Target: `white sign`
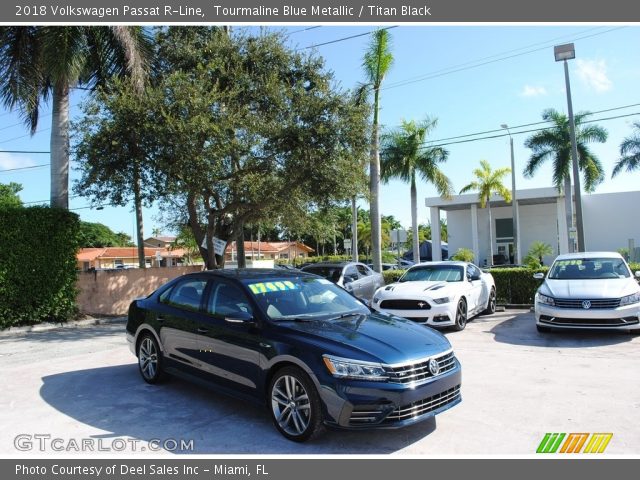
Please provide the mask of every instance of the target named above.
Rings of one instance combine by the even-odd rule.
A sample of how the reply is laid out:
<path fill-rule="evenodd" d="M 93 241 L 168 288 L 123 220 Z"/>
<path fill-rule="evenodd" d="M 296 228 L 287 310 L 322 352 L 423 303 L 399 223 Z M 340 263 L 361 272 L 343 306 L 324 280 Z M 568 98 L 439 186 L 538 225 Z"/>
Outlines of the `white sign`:
<path fill-rule="evenodd" d="M 212 240 L 214 248 L 214 252 L 215 254 L 220 256 L 224 255 L 224 252 L 226 248 L 227 242 L 216 237 L 213 237 Z M 207 247 L 206 235 L 202 243 L 202 248 L 206 249 Z"/>
<path fill-rule="evenodd" d="M 392 230 L 391 233 L 391 239 L 392 243 L 406 243 L 407 239 L 407 232 L 408 231 L 399 229 L 400 230 Z"/>
<path fill-rule="evenodd" d="M 347 249 L 351 249 L 352 247 L 352 240 L 350 239 L 344 239 L 344 248 Z"/>

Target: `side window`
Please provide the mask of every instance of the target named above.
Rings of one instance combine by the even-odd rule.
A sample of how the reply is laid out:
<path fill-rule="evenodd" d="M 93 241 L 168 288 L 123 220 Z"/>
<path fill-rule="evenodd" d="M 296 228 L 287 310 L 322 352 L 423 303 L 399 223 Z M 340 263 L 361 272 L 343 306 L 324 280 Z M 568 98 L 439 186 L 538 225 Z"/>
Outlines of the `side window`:
<path fill-rule="evenodd" d="M 356 265 L 357 270 L 361 277 L 365 277 L 371 275 L 371 272 L 366 266 L 362 265 Z"/>
<path fill-rule="evenodd" d="M 345 268 L 344 272 L 344 276 L 345 278 L 351 276 L 358 278 L 358 276 L 356 268 L 352 265 Z"/>
<path fill-rule="evenodd" d="M 467 267 L 467 276 L 473 278 L 471 279 L 477 278 L 478 274 L 478 272 L 474 265 L 470 264 Z"/>
<path fill-rule="evenodd" d="M 191 280 L 187 280 L 176 285 L 171 291 L 165 303 L 169 304 L 176 307 L 194 311 L 200 310 L 199 309 L 202 297 L 206 284 L 206 280 L 200 279 L 195 279 Z M 160 301 L 163 301 L 162 296 Z"/>
<path fill-rule="evenodd" d="M 242 312 L 253 313 L 247 296 L 236 286 L 230 283 L 224 282 L 216 282 L 211 290 L 207 307 L 207 312 L 211 314 L 224 317 L 235 313 Z"/>

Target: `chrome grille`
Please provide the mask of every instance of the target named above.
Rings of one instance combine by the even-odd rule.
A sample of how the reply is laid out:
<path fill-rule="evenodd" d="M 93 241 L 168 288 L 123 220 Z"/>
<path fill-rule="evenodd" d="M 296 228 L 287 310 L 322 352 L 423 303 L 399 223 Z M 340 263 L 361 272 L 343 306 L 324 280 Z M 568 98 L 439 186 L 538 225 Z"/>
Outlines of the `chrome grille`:
<path fill-rule="evenodd" d="M 388 300 L 383 300 L 380 304 L 380 308 L 386 309 L 399 310 L 429 310 L 431 307 L 429 303 L 423 300 L 394 299 L 390 299 Z"/>
<path fill-rule="evenodd" d="M 374 407 L 355 407 L 351 414 L 350 420 L 350 424 L 356 425 L 361 424 L 373 423 L 377 422 L 382 414 L 382 410 L 378 409 Z"/>
<path fill-rule="evenodd" d="M 402 384 L 419 382 L 433 376 L 429 370 L 428 366 L 430 358 L 414 364 L 406 364 L 401 366 L 388 368 L 389 381 L 395 383 L 402 383 Z M 433 357 L 437 360 L 439 367 L 438 376 L 455 368 L 455 357 L 452 351 L 438 357 Z"/>
<path fill-rule="evenodd" d="M 398 408 L 386 417 L 385 422 L 393 422 L 407 420 L 421 416 L 436 410 L 448 404 L 460 399 L 460 384 L 454 387 L 440 393 Z"/>
<path fill-rule="evenodd" d="M 620 298 L 600 299 L 566 299 L 556 298 L 554 300 L 555 306 L 559 308 L 576 309 L 584 309 L 583 302 L 587 301 L 590 302 L 590 309 L 612 309 L 620 306 Z"/>

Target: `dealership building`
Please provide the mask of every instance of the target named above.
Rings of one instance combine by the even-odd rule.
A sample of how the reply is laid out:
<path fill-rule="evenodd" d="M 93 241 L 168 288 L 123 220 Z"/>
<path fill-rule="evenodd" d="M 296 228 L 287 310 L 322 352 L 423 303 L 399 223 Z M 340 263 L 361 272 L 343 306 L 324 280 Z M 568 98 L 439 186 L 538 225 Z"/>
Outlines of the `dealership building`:
<path fill-rule="evenodd" d="M 518 246 L 516 250 L 518 258 L 514 258 L 513 206 L 497 196 L 491 198 L 491 224 L 494 254 L 502 255 L 514 263 L 520 263 L 534 241 L 541 241 L 552 246 L 554 253 L 542 259 L 548 266 L 557 254 L 568 253 L 570 241 L 567 225 L 564 194 L 555 188 L 536 188 L 516 191 L 518 230 L 515 235 Z M 615 251 L 621 248 L 631 248 L 631 257 L 637 256 L 640 245 L 640 191 L 582 195 L 585 251 Z M 489 217 L 487 208 L 480 208 L 478 194 L 466 194 L 452 197 L 449 201 L 439 197 L 427 198 L 425 202 L 430 211 L 434 260 L 439 260 L 440 235 L 439 220 L 442 211 L 446 213 L 449 250 L 449 255 L 453 255 L 459 248 L 468 248 L 474 252 L 475 262 L 481 266 L 489 264 Z"/>

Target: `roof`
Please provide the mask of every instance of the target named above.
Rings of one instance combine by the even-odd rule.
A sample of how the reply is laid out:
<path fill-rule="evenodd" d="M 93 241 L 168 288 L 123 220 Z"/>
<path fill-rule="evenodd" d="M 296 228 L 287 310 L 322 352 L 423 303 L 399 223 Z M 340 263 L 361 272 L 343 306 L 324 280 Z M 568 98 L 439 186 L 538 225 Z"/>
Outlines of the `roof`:
<path fill-rule="evenodd" d="M 265 242 L 245 241 L 244 244 L 245 252 L 250 251 L 265 253 L 278 253 L 288 249 L 296 247 L 307 252 L 312 252 L 315 250 L 301 242 L 291 241 L 293 242 Z M 226 250 L 230 249 L 237 250 L 236 246 L 236 242 L 231 242 L 227 244 Z"/>
<path fill-rule="evenodd" d="M 175 241 L 177 237 L 175 236 L 154 236 L 148 238 L 144 240 L 146 242 L 150 240 L 159 240 L 159 241 L 167 243 L 171 243 Z"/>
<path fill-rule="evenodd" d="M 84 248 L 80 249 L 76 256 L 78 262 L 84 262 L 93 261 L 99 258 L 103 259 L 124 258 L 137 258 L 138 254 L 138 249 L 136 245 L 132 247 L 114 247 L 92 248 Z M 169 250 L 165 248 L 157 248 L 145 247 L 144 250 L 145 257 L 156 257 L 158 252 L 164 258 L 182 258 L 185 254 L 185 249 L 179 248 Z"/>
<path fill-rule="evenodd" d="M 585 259 L 586 258 L 623 258 L 620 254 L 616 252 L 602 252 L 580 252 L 564 254 L 557 256 L 555 260 Z"/>
<path fill-rule="evenodd" d="M 559 193 L 557 189 L 553 187 L 547 187 L 545 188 L 539 188 L 516 190 L 516 198 L 519 205 L 537 204 L 556 203 L 558 198 L 564 197 L 564 193 Z M 470 209 L 471 205 L 479 205 L 478 193 L 469 193 L 471 194 L 456 195 L 452 196 L 448 201 L 440 197 L 429 197 L 424 200 L 427 207 L 438 207 L 444 211 Z M 512 203 L 506 203 L 502 197 L 496 195 L 492 195 L 490 201 L 492 207 L 507 206 Z"/>
<path fill-rule="evenodd" d="M 448 265 L 463 266 L 463 267 L 469 264 L 471 262 L 457 261 L 450 261 L 444 260 L 446 261 L 428 261 L 415 264 L 410 267 L 411 268 L 419 266 L 442 265 Z"/>

